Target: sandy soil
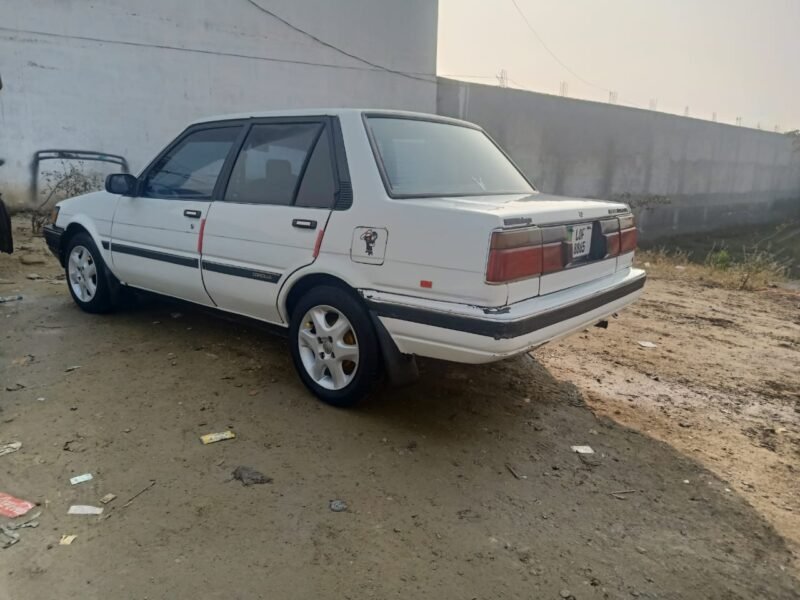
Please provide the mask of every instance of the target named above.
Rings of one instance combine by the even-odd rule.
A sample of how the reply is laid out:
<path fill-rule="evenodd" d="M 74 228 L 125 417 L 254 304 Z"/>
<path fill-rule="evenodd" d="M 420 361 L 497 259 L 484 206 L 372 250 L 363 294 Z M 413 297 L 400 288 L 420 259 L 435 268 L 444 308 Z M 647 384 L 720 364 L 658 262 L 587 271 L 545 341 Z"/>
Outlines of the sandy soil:
<path fill-rule="evenodd" d="M 0 304 L 0 441 L 22 441 L 22 450 L 0 457 L 0 490 L 41 504 L 40 527 L 20 530 L 21 542 L 0 552 L 0 599 L 174 598 L 798 598 L 798 510 L 798 354 L 800 302 L 796 293 L 775 290 L 753 293 L 727 292 L 687 282 L 651 280 L 643 300 L 604 330 L 594 329 L 519 359 L 478 368 L 424 361 L 422 381 L 408 389 L 386 389 L 357 411 L 332 410 L 309 397 L 293 372 L 284 339 L 187 307 L 152 300 L 103 317 L 84 314 L 73 305 L 54 261 L 22 266 L 17 255 L 0 255 L 0 296 L 22 294 L 24 300 Z M 118 495 L 101 517 L 67 516 L 71 504 L 94 504 L 108 492 Z M 238 465 L 251 466 L 274 478 L 271 484 L 244 487 L 230 476 Z M 199 435 L 231 428 L 238 438 L 204 446 Z M 31 245 L 25 252 L 46 258 L 41 240 L 28 241 L 18 229 L 16 242 Z M 590 444 L 597 453 L 585 457 L 570 451 L 571 444 Z M 94 480 L 71 487 L 68 478 L 88 471 Z M 346 501 L 344 513 L 329 510 L 333 499 Z M 63 534 L 77 534 L 71 546 L 58 545 Z M 657 348 L 643 349 L 637 341 L 653 341 Z M 127 500 L 156 481 L 127 506 Z"/>
<path fill-rule="evenodd" d="M 644 299 L 626 312 L 602 335 L 582 334 L 536 353 L 554 376 L 572 381 L 584 391 L 592 411 L 672 445 L 729 483 L 727 487 L 743 496 L 789 540 L 796 557 L 800 557 L 800 325 L 800 293 L 782 289 L 747 292 L 720 290 L 688 281 L 650 279 Z M 637 341 L 653 341 L 658 347 L 645 349 Z"/>

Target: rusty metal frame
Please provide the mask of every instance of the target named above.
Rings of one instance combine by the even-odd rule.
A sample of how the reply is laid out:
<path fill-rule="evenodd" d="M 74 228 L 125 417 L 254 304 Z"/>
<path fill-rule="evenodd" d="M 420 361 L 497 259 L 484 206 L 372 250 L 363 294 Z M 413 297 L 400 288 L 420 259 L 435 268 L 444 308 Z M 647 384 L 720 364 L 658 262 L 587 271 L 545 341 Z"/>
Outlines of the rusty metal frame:
<path fill-rule="evenodd" d="M 38 197 L 39 185 L 39 169 L 41 162 L 48 160 L 70 160 L 104 162 L 119 165 L 122 173 L 129 173 L 129 165 L 127 159 L 122 156 L 98 151 L 59 149 L 46 149 L 35 152 L 31 166 L 31 197 L 34 203 Z"/>

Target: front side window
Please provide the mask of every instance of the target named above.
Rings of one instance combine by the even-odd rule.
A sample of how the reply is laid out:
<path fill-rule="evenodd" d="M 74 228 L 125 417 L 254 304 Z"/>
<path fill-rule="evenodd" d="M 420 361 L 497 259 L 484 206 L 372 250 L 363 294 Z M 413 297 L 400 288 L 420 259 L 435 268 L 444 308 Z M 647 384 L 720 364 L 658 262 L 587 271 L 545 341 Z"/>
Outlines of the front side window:
<path fill-rule="evenodd" d="M 319 172 L 319 166 L 315 158 L 309 156 L 313 149 L 320 146 L 320 141 L 327 145 L 325 134 L 321 135 L 322 123 L 274 123 L 253 125 L 233 168 L 224 199 L 230 202 L 260 204 L 289 205 L 294 203 L 301 177 L 305 180 Z M 315 205 L 320 201 L 301 188 L 304 205 Z"/>
<path fill-rule="evenodd" d="M 395 197 L 466 196 L 531 193 L 535 191 L 517 169 L 483 131 L 469 127 L 445 122 L 373 116 L 367 118 L 368 125 L 390 194 Z"/>
<path fill-rule="evenodd" d="M 240 130 L 239 126 L 204 129 L 189 134 L 159 160 L 147 175 L 143 185 L 143 195 L 149 197 L 168 198 L 199 199 L 211 197 L 218 177 L 228 154 Z"/>

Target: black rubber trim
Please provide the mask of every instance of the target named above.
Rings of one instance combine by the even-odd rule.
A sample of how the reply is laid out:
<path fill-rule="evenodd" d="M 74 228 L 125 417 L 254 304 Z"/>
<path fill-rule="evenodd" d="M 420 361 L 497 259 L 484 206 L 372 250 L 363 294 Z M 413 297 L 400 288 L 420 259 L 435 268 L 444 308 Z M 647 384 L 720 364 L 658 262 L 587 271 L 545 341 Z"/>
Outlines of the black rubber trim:
<path fill-rule="evenodd" d="M 101 242 L 103 249 L 108 250 L 110 249 L 110 242 L 105 240 L 102 240 Z"/>
<path fill-rule="evenodd" d="M 0 253 L 7 253 L 12 254 L 14 249 L 13 246 L 13 234 L 9 211 L 7 209 L 1 198 L 0 199 Z M 0 158 L 0 165 L 2 165 L 4 161 Z"/>
<path fill-rule="evenodd" d="M 47 245 L 50 250 L 57 258 L 61 259 L 61 240 L 65 230 L 62 228 L 52 224 L 50 225 L 45 225 L 42 230 Z"/>
<path fill-rule="evenodd" d="M 131 255 L 140 257 L 198 269 L 199 261 L 197 258 L 190 258 L 161 252 L 149 250 L 137 247 L 128 246 L 115 243 L 111 243 L 111 251 L 118 253 Z"/>
<path fill-rule="evenodd" d="M 644 287 L 646 276 L 642 276 L 624 285 L 571 304 L 515 321 L 507 322 L 466 317 L 400 305 L 388 304 L 367 300 L 368 307 L 382 317 L 396 319 L 500 339 L 512 339 L 539 330 L 584 314 L 635 292 Z"/>
<path fill-rule="evenodd" d="M 373 311 L 369 311 L 369 315 L 374 327 L 380 348 L 384 366 L 390 382 L 394 386 L 404 386 L 416 382 L 419 378 L 419 371 L 415 356 L 401 353 L 388 331 L 378 317 Z"/>
<path fill-rule="evenodd" d="M 332 140 L 334 150 L 333 155 L 335 166 L 337 187 L 336 198 L 333 209 L 339 211 L 347 210 L 353 205 L 353 191 L 345 145 L 343 138 L 339 117 L 330 117 L 331 129 L 333 133 Z"/>
<path fill-rule="evenodd" d="M 202 263 L 202 269 L 208 271 L 234 276 L 257 280 L 269 283 L 276 283 L 282 278 L 280 274 L 262 271 L 210 262 L 204 260 Z"/>

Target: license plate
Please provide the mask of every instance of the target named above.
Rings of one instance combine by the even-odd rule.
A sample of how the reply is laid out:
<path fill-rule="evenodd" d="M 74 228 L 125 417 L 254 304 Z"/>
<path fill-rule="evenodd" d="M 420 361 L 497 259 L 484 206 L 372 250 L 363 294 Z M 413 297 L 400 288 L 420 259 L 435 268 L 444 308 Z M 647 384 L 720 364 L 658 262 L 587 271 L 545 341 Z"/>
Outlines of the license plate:
<path fill-rule="evenodd" d="M 592 224 L 587 224 L 583 225 L 576 225 L 571 227 L 572 259 L 579 258 L 588 255 L 591 249 Z"/>

